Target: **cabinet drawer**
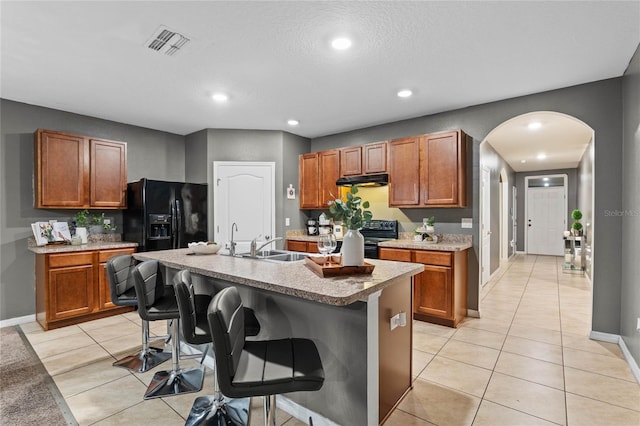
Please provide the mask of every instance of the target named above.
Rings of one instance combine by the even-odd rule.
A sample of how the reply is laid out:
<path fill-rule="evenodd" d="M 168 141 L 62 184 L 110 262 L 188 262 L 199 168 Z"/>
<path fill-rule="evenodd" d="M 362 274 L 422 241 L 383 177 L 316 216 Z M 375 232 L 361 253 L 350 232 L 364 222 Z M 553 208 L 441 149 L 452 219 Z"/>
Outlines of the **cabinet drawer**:
<path fill-rule="evenodd" d="M 49 268 L 63 267 L 79 265 L 89 265 L 93 263 L 93 253 L 89 252 L 83 252 L 81 253 L 76 253 L 54 254 L 49 255 Z"/>
<path fill-rule="evenodd" d="M 306 252 L 307 250 L 307 242 L 303 241 L 289 240 L 287 242 L 287 250 L 291 251 Z"/>
<path fill-rule="evenodd" d="M 131 254 L 135 253 L 135 250 L 131 248 L 132 249 L 121 249 L 104 251 L 100 251 L 99 254 L 99 263 L 103 263 L 107 262 L 110 258 L 118 255 L 127 254 Z"/>
<path fill-rule="evenodd" d="M 415 254 L 415 262 L 424 264 L 442 266 L 452 266 L 452 253 L 446 252 L 422 251 L 419 250 L 414 252 Z"/>
<path fill-rule="evenodd" d="M 379 255 L 380 259 L 397 261 L 412 262 L 411 255 L 411 250 L 402 249 L 384 248 L 379 248 Z"/>

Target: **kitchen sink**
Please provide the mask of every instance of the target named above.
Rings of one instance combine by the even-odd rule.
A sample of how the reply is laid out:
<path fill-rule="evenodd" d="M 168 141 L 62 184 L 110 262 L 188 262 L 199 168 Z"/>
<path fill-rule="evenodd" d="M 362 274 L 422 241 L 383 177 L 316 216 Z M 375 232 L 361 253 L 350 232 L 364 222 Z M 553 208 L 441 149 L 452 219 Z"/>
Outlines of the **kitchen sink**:
<path fill-rule="evenodd" d="M 257 252 L 255 256 L 251 256 L 251 253 L 245 253 L 235 255 L 239 257 L 257 260 L 267 261 L 277 263 L 291 262 L 296 261 L 303 260 L 307 254 L 306 253 L 286 251 L 287 250 L 262 250 L 264 251 Z"/>

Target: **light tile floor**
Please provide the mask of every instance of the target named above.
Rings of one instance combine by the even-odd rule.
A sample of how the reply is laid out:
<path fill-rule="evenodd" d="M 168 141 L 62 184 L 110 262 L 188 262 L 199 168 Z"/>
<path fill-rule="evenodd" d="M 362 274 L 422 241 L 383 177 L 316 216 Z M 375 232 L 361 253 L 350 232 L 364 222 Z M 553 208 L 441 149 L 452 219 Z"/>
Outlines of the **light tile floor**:
<path fill-rule="evenodd" d="M 391 426 L 430 425 L 519 425 L 597 425 L 640 426 L 640 388 L 617 345 L 590 340 L 591 287 L 589 281 L 580 275 L 561 273 L 561 258 L 519 255 L 501 267 L 495 278 L 481 290 L 481 318 L 467 318 L 458 330 L 417 321 L 414 325 L 413 388 L 385 423 Z M 114 359 L 133 351 L 140 341 L 140 317 L 135 312 L 45 332 L 36 323 L 24 324 L 22 328 L 61 392 L 80 425 L 183 425 L 195 397 L 211 393 L 211 372 L 207 369 L 203 392 L 145 401 L 142 396 L 154 372 L 168 368 L 167 362 L 146 373 L 137 375 L 111 365 Z M 261 399 L 253 398 L 251 424 L 262 425 Z M 304 424 L 282 411 L 278 411 L 278 424 L 292 426 Z M 151 331 L 157 335 L 166 334 L 165 322 L 159 321 L 151 324 Z M 183 367 L 196 366 L 197 360 L 182 361 Z"/>

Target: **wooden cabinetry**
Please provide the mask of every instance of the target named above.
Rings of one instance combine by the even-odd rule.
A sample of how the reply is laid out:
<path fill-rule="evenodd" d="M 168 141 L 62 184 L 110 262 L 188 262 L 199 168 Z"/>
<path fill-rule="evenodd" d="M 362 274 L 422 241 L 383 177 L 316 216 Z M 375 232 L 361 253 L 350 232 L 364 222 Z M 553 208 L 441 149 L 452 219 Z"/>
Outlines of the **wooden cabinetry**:
<path fill-rule="evenodd" d="M 388 143 L 390 189 L 389 190 L 389 207 L 465 207 L 467 202 L 466 197 L 466 153 L 467 137 L 461 130 L 416 136 L 393 140 Z"/>
<path fill-rule="evenodd" d="M 106 262 L 110 257 L 120 254 L 132 254 L 136 250 L 132 248 L 124 249 L 102 250 L 45 254 L 36 254 L 36 319 L 45 330 L 61 327 L 132 310 L 132 307 L 117 307 L 111 302 L 108 278 L 106 274 Z"/>
<path fill-rule="evenodd" d="M 36 208 L 71 208 L 75 209 L 84 208 L 119 209 L 126 208 L 126 184 L 127 180 L 126 157 L 126 143 L 99 139 L 77 135 L 40 129 L 35 133 L 34 191 L 34 203 Z"/>
<path fill-rule="evenodd" d="M 342 177 L 387 173 L 387 143 L 384 141 L 360 146 L 348 147 L 340 149 L 340 176 Z"/>
<path fill-rule="evenodd" d="M 300 155 L 299 164 L 300 209 L 328 209 L 328 201 L 332 200 L 340 196 L 339 188 L 336 186 L 336 182 L 339 177 L 340 163 L 340 153 L 338 149 Z"/>
<path fill-rule="evenodd" d="M 287 240 L 287 250 L 291 251 L 311 253 L 319 253 L 316 242 L 307 241 L 291 240 Z"/>
<path fill-rule="evenodd" d="M 468 255 L 467 250 L 451 252 L 417 250 L 386 248 L 380 247 L 379 254 L 381 259 L 401 261 L 407 261 L 425 264 L 424 271 L 414 277 L 413 317 L 416 319 L 453 327 L 457 326 L 460 321 L 466 316 L 467 304 L 467 267 Z"/>

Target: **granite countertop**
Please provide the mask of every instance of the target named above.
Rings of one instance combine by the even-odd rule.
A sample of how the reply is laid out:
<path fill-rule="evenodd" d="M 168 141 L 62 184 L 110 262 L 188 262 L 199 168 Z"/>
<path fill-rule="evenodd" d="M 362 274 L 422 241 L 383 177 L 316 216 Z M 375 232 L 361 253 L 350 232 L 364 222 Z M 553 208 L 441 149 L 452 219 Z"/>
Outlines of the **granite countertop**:
<path fill-rule="evenodd" d="M 379 247 L 394 248 L 400 248 L 418 250 L 447 251 L 451 252 L 458 251 L 462 251 L 472 247 L 472 242 L 462 242 L 444 241 L 436 243 L 421 241 L 416 241 L 408 239 L 400 239 L 398 240 L 386 241 L 378 244 Z"/>
<path fill-rule="evenodd" d="M 78 245 L 56 244 L 41 246 L 36 246 L 34 241 L 31 238 L 27 249 L 37 254 L 45 254 L 70 252 L 89 251 L 114 249 L 131 248 L 136 248 L 139 243 L 121 241 L 113 242 L 101 241 L 103 242 L 92 242 L 85 244 Z"/>
<path fill-rule="evenodd" d="M 413 276 L 423 271 L 424 265 L 412 263 L 367 259 L 368 263 L 375 265 L 373 273 L 369 275 L 356 275 L 327 278 L 321 278 L 305 265 L 305 261 L 277 263 L 229 256 L 220 254 L 210 255 L 192 255 L 189 249 L 178 249 L 150 252 L 135 253 L 134 257 L 139 260 L 156 260 L 168 267 L 178 269 L 187 269 L 194 273 L 309 300 L 330 305 L 343 306 L 359 301 L 366 301 L 367 296 L 392 284 L 394 279 Z"/>

